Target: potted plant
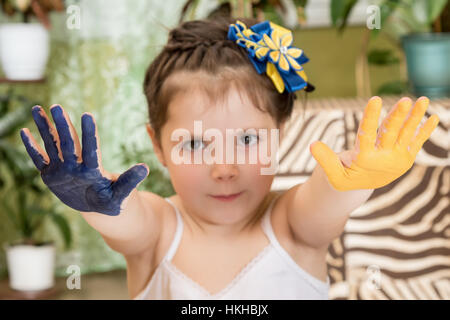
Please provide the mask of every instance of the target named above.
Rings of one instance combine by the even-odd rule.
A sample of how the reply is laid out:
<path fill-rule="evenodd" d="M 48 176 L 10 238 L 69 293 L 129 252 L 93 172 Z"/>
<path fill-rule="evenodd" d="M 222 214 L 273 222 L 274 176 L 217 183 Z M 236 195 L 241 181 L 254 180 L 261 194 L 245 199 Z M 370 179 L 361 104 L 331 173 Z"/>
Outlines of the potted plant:
<path fill-rule="evenodd" d="M 247 18 L 254 18 L 260 21 L 269 20 L 275 23 L 286 27 L 292 29 L 305 23 L 305 17 L 304 8 L 308 0 L 218 0 L 212 7 L 208 3 L 209 9 L 208 18 L 212 18 L 221 16 Z M 198 7 L 202 0 L 186 0 L 180 14 L 180 22 L 188 19 L 192 19 L 196 16 Z"/>
<path fill-rule="evenodd" d="M 417 15 L 418 24 L 421 28 L 402 36 L 401 40 L 406 56 L 408 70 L 408 74 L 412 87 L 413 92 L 418 96 L 425 95 L 432 97 L 450 97 L 450 1 L 441 0 L 428 2 L 422 20 L 419 20 L 422 15 Z M 411 10 L 412 13 L 417 13 L 417 10 Z M 414 2 L 413 7 L 419 4 Z"/>
<path fill-rule="evenodd" d="M 413 93 L 418 96 L 424 95 L 436 98 L 450 95 L 450 64 L 448 63 L 450 54 L 450 0 L 435 0 L 431 1 L 423 0 L 383 0 L 378 2 L 380 18 L 380 28 L 367 29 L 362 43 L 361 53 L 356 66 L 356 76 L 359 95 L 371 95 L 367 64 L 369 62 L 380 65 L 398 62 L 390 50 L 382 50 L 367 52 L 369 40 L 376 38 L 381 31 L 400 48 L 405 52 L 409 84 Z M 357 0 L 349 1 L 331 0 L 330 9 L 333 25 L 338 27 L 340 31 L 344 30 L 351 12 L 357 3 Z M 394 93 L 403 94 L 409 88 L 401 83 L 393 82 L 383 86 L 381 93 Z"/>
<path fill-rule="evenodd" d="M 0 59 L 4 73 L 8 79 L 15 80 L 37 80 L 43 78 L 49 54 L 49 36 L 48 31 L 50 24 L 48 13 L 53 10 L 62 11 L 64 8 L 63 0 L 0 0 L 2 10 L 7 16 L 21 15 L 22 22 L 16 23 L 5 23 L 0 26 Z M 31 16 L 37 16 L 39 23 L 31 23 Z"/>
<path fill-rule="evenodd" d="M 14 96 L 10 94 L 0 97 L 0 156 L 2 160 L 0 164 L 0 210 L 6 213 L 20 237 L 3 245 L 6 253 L 10 287 L 15 290 L 35 292 L 52 288 L 54 284 L 55 243 L 38 235 L 45 220 L 50 219 L 57 227 L 63 237 L 66 248 L 71 245 L 71 234 L 68 222 L 62 215 L 57 213 L 51 204 L 44 204 L 50 201 L 48 189 L 42 185 L 37 172 L 22 149 L 10 142 L 11 138 L 17 136 L 17 132 L 29 119 L 29 111 L 32 105 L 24 96 Z M 13 104 L 18 105 L 12 110 Z"/>

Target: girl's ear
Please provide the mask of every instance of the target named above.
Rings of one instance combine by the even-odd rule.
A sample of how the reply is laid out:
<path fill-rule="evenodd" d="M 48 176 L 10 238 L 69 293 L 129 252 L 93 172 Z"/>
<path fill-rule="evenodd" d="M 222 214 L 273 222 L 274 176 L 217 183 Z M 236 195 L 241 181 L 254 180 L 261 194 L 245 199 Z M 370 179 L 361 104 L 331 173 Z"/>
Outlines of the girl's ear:
<path fill-rule="evenodd" d="M 166 167 L 166 165 L 164 156 L 161 145 L 160 144 L 157 140 L 155 136 L 155 132 L 148 122 L 146 125 L 146 127 L 147 131 L 151 139 L 154 151 L 158 159 L 163 166 Z"/>

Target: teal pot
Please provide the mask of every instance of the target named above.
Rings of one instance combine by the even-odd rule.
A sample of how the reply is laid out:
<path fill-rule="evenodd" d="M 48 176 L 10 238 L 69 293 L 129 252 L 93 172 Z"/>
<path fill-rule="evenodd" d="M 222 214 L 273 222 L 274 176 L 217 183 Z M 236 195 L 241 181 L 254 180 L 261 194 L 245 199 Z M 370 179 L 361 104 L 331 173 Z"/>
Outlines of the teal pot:
<path fill-rule="evenodd" d="M 401 40 L 406 56 L 409 81 L 413 92 L 416 96 L 426 96 L 432 98 L 450 97 L 450 32 L 444 33 L 424 33 L 410 34 L 402 37 Z"/>

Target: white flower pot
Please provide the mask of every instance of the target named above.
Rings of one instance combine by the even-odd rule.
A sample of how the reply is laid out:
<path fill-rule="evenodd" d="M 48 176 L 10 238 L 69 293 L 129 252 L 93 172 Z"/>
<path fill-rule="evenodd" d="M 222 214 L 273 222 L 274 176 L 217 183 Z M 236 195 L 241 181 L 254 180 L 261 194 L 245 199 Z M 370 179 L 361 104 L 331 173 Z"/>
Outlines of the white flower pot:
<path fill-rule="evenodd" d="M 27 291 L 43 290 L 48 289 L 54 286 L 54 272 L 55 250 L 53 243 L 39 246 L 31 245 L 21 245 L 5 246 L 9 278 L 9 283 L 11 288 L 16 290 Z"/>
<path fill-rule="evenodd" d="M 49 35 L 47 29 L 42 25 L 38 23 L 13 23 L 9 24 L 4 24 L 0 25 L 0 59 L 3 71 L 8 79 L 15 80 L 35 80 L 43 78 L 49 54 Z"/>

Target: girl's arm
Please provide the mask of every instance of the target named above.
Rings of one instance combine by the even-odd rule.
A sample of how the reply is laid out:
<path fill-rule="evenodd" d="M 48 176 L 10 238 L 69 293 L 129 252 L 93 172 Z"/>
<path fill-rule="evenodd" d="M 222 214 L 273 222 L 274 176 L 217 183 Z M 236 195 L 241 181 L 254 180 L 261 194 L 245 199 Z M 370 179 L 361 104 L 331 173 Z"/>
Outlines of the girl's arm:
<path fill-rule="evenodd" d="M 367 201 L 374 189 L 368 189 L 344 191 L 335 190 L 330 184 L 324 171 L 320 165 L 317 165 L 314 170 L 310 178 L 303 184 L 295 186 L 287 191 L 287 220 L 296 240 L 300 243 L 308 245 L 310 247 L 327 250 L 329 244 L 343 232 L 345 224 L 353 211 Z"/>
<path fill-rule="evenodd" d="M 82 147 L 77 133 L 65 111 L 58 105 L 53 105 L 50 109 L 55 125 L 51 123 L 43 109 L 39 106 L 32 107 L 32 114 L 45 145 L 45 152 L 36 142 L 29 130 L 25 128 L 21 132 L 21 136 L 27 151 L 40 173 L 44 183 L 64 204 L 80 212 L 90 225 L 98 231 L 112 248 L 126 255 L 132 255 L 154 246 L 159 235 L 161 225 L 159 217 L 164 200 L 157 195 L 151 194 L 144 198 L 142 192 L 137 192 L 136 187 L 148 176 L 149 168 L 144 164 L 137 164 L 121 174 L 112 174 L 103 169 L 101 160 L 100 145 L 95 121 L 92 115 L 88 113 L 82 115 Z"/>
<path fill-rule="evenodd" d="M 116 216 L 111 216 L 100 214 L 97 212 L 79 212 L 89 225 L 99 232 L 107 244 L 114 250 L 121 253 L 126 256 L 135 255 L 150 249 L 154 249 L 160 234 L 162 223 L 162 216 L 164 201 L 161 197 L 153 193 L 134 189 L 124 203 L 120 214 Z"/>
<path fill-rule="evenodd" d="M 336 155 L 330 148 L 320 141 L 310 145 L 311 152 L 319 164 L 315 169 L 312 175 L 305 184 L 293 187 L 286 194 L 285 203 L 287 222 L 295 238 L 300 242 L 315 248 L 326 249 L 331 242 L 343 232 L 345 224 L 351 213 L 368 199 L 375 188 L 380 188 L 390 183 L 402 175 L 412 167 L 416 156 L 422 146 L 437 126 L 439 121 L 438 115 L 432 115 L 421 127 L 417 129 L 430 101 L 425 97 L 418 99 L 415 105 L 411 110 L 412 102 L 409 98 L 403 98 L 397 103 L 384 120 L 378 132 L 378 121 L 381 109 L 381 99 L 377 96 L 369 100 L 360 124 L 354 148 Z"/>

